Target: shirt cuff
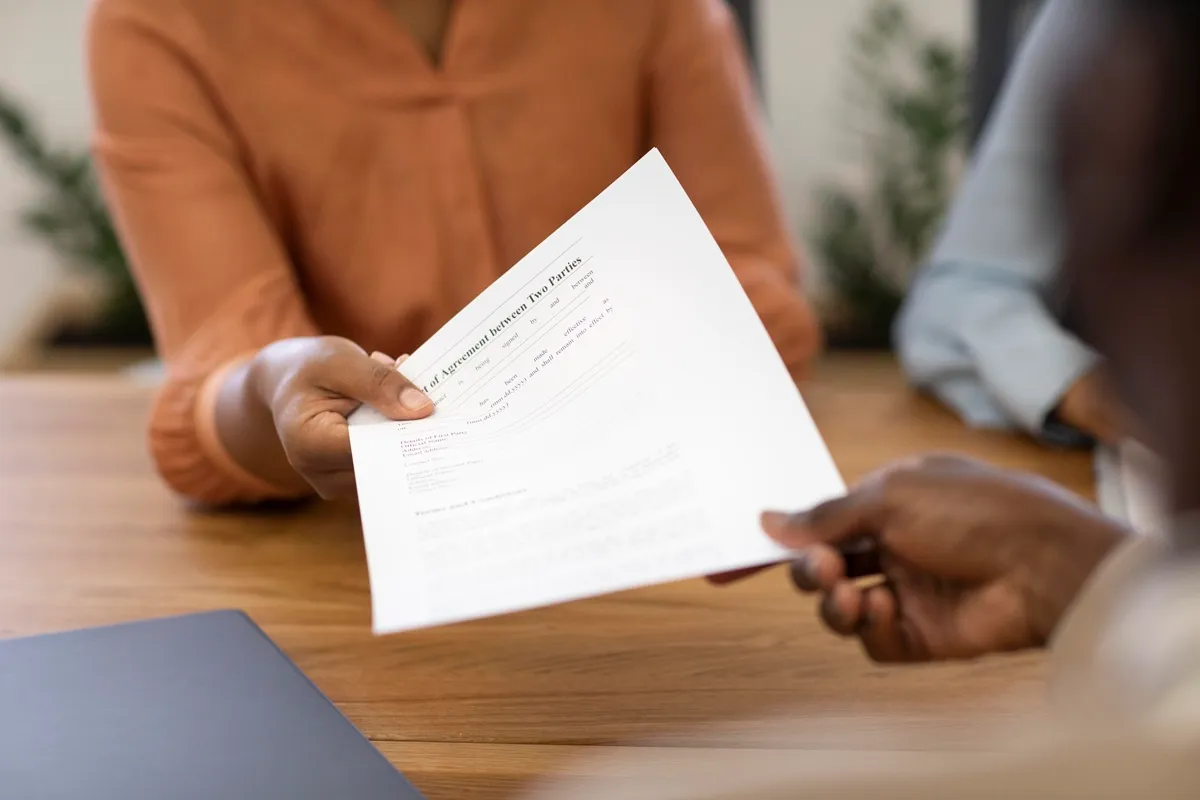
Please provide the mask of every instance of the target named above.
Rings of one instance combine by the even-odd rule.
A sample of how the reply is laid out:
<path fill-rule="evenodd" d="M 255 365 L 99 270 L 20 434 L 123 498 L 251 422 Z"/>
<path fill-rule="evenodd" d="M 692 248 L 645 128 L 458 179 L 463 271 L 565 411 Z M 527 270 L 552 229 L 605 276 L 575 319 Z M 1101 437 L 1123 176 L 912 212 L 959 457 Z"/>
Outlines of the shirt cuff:
<path fill-rule="evenodd" d="M 895 325 L 896 343 L 906 370 L 915 383 L 933 390 L 973 425 L 984 427 L 1018 427 L 1052 442 L 1077 445 L 1088 441 L 1079 432 L 1057 423 L 1051 416 L 1069 387 L 1099 364 L 1099 356 L 1069 331 L 1051 314 L 1034 283 L 1007 270 L 943 263 L 929 266 L 914 284 Z"/>
<path fill-rule="evenodd" d="M 203 455 L 226 477 L 244 487 L 249 494 L 265 497 L 290 497 L 296 494 L 295 490 L 274 484 L 248 471 L 235 460 L 221 441 L 216 422 L 217 408 L 220 392 L 230 374 L 253 359 L 257 351 L 253 351 L 228 361 L 209 375 L 201 386 L 194 409 L 195 416 L 194 421 L 198 444 Z"/>
<path fill-rule="evenodd" d="M 990 385 L 998 400 L 1022 427 L 1036 435 L 1065 436 L 1069 427 L 1052 419 L 1052 415 L 1066 393 L 1079 379 L 1098 367 L 1101 357 L 1064 330 L 1057 328 L 1053 330 L 1029 331 L 1023 342 L 1014 342 L 1012 349 L 990 348 L 981 363 L 984 380 Z"/>

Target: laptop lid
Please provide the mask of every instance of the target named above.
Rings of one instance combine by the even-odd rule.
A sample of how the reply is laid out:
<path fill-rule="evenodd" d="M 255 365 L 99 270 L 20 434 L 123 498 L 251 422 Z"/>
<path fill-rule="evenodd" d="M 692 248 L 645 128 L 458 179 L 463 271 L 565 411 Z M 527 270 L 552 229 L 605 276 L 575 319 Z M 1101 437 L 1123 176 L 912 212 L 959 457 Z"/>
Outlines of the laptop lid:
<path fill-rule="evenodd" d="M 0 795 L 25 800 L 206 800 L 317 799 L 419 800 L 420 795 L 245 614 L 231 611 L 207 613 L 0 642 Z"/>

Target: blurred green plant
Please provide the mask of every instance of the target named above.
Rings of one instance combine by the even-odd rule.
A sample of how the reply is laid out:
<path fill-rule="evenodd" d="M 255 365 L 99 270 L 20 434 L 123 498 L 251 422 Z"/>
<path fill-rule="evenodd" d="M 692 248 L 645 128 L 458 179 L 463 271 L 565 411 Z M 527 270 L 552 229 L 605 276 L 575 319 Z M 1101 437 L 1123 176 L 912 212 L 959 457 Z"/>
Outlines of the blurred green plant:
<path fill-rule="evenodd" d="M 108 212 L 88 153 L 54 147 L 48 144 L 27 113 L 13 97 L 0 90 L 0 132 L 15 157 L 41 185 L 41 196 L 34 205 L 22 212 L 21 219 L 23 226 L 50 245 L 72 267 L 99 275 L 108 291 L 95 326 L 85 337 L 106 345 L 148 345 L 151 341 L 148 322 L 125 257 Z"/>
<path fill-rule="evenodd" d="M 926 255 L 948 206 L 968 134 L 968 57 L 950 44 L 921 30 L 900 0 L 873 0 L 864 20 L 853 34 L 850 61 L 853 84 L 849 97 L 863 117 L 868 183 L 859 190 L 829 184 L 818 189 L 817 223 L 811 240 L 824 266 L 835 301 L 829 332 L 831 344 L 888 347 L 892 325 L 917 262 Z"/>

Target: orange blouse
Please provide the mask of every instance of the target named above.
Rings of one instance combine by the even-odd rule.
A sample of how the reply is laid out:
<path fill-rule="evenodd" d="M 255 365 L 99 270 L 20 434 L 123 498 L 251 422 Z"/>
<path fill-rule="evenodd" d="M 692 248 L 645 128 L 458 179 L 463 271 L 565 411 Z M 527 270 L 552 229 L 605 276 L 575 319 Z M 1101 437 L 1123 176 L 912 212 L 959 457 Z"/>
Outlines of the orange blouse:
<path fill-rule="evenodd" d="M 153 408 L 149 444 L 161 475 L 178 492 L 209 504 L 264 499 L 274 490 L 235 465 L 212 432 L 212 378 L 234 360 L 282 338 L 320 334 L 340 335 L 393 355 L 410 351 L 652 147 L 659 147 L 720 243 L 788 365 L 798 372 L 818 348 L 818 330 L 798 287 L 798 265 L 776 195 L 735 23 L 722 0 L 457 0 L 438 67 L 376 0 L 95 0 L 89 30 L 90 79 L 95 111 L 94 150 L 108 200 L 145 301 L 168 376 Z"/>

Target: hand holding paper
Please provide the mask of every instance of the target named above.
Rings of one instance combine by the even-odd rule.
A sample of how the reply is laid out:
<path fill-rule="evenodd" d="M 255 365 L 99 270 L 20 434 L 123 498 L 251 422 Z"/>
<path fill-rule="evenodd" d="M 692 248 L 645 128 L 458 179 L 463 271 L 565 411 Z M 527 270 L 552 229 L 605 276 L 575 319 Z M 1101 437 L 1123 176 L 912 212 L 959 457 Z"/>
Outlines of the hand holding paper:
<path fill-rule="evenodd" d="M 651 152 L 440 330 L 400 368 L 406 377 L 431 396 L 437 407 L 432 419 L 394 423 L 367 409 L 352 419 L 351 440 L 372 584 L 375 630 L 390 632 L 475 618 L 778 560 L 787 554 L 759 531 L 758 514 L 765 508 L 803 507 L 844 492 L 844 487 L 789 374 L 715 241 L 659 153 Z"/>

